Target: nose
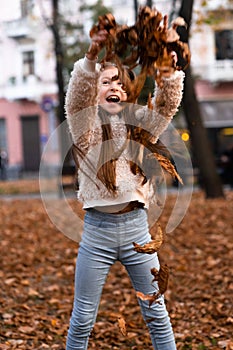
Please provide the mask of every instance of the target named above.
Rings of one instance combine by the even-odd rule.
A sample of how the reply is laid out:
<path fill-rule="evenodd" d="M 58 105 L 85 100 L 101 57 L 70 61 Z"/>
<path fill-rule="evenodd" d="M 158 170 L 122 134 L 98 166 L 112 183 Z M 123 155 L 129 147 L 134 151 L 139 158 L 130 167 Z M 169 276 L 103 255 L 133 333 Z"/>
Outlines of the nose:
<path fill-rule="evenodd" d="M 120 86 L 118 82 L 114 81 L 112 81 L 111 84 L 110 88 L 112 92 L 113 91 L 118 91 Z"/>

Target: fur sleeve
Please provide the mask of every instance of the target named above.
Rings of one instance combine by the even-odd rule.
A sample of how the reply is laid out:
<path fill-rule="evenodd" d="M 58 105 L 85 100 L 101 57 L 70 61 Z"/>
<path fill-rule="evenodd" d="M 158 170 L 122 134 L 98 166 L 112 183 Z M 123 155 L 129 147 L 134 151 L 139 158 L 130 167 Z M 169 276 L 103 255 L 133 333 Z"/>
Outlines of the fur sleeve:
<path fill-rule="evenodd" d="M 163 84 L 161 88 L 156 85 L 153 96 L 152 100 L 153 106 L 153 111 L 148 110 L 147 105 L 138 113 L 137 118 L 140 122 L 142 126 L 152 133 L 154 136 L 155 143 L 159 137 L 162 133 L 167 128 L 173 117 L 176 113 L 181 102 L 183 93 L 183 88 L 184 72 L 180 71 L 176 71 L 171 77 L 167 78 L 163 78 Z"/>
<path fill-rule="evenodd" d="M 161 88 L 157 86 L 155 87 L 154 96 L 152 101 L 158 114 L 168 119 L 172 119 L 172 118 L 176 113 L 181 102 L 183 90 L 184 71 L 177 71 L 169 78 L 163 78 L 163 84 Z"/>
<path fill-rule="evenodd" d="M 94 122 L 96 115 L 97 96 L 98 72 L 95 68 L 91 70 L 86 64 L 85 59 L 81 59 L 75 63 L 68 86 L 65 103 L 65 108 L 66 116 L 69 127 L 74 143 L 76 143 L 80 137 L 89 132 Z M 95 66 L 95 62 L 93 62 L 94 68 Z"/>

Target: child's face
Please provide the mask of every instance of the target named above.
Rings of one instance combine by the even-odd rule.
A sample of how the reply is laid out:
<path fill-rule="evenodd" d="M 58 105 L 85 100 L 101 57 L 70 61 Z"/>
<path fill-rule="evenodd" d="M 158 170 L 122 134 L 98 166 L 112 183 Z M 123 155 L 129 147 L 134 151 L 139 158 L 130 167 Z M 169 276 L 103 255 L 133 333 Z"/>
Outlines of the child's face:
<path fill-rule="evenodd" d="M 108 66 L 110 67 L 105 68 L 105 70 L 101 72 L 100 77 L 99 101 L 104 110 L 111 114 L 116 114 L 120 112 L 124 107 L 121 103 L 127 100 L 127 95 L 125 91 L 123 90 L 122 86 L 122 82 L 118 79 L 115 80 L 114 77 L 118 76 L 118 70 L 117 68 L 113 66 Z"/>

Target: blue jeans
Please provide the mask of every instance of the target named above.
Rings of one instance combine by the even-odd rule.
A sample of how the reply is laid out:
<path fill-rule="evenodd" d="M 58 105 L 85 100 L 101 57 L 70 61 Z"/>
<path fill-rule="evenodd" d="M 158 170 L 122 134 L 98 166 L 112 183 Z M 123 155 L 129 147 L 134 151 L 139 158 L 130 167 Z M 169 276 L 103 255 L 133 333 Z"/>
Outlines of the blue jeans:
<path fill-rule="evenodd" d="M 156 253 L 151 255 L 138 253 L 134 251 L 132 241 L 142 245 L 152 240 L 148 229 L 147 212 L 143 209 L 134 210 L 128 213 L 118 215 L 101 213 L 93 209 L 86 212 L 84 223 L 84 230 L 78 253 L 75 278 L 75 292 L 73 309 L 67 339 L 66 350 L 86 350 L 90 333 L 94 325 L 96 318 L 102 290 L 111 265 L 118 260 L 125 266 L 135 290 L 147 294 L 153 294 L 157 288 L 157 283 L 151 284 L 153 277 L 150 271 L 152 267 L 159 269 L 159 261 Z M 164 298 L 160 297 L 160 303 L 153 303 L 149 308 L 148 301 L 138 300 L 140 305 L 143 317 L 148 326 L 153 346 L 157 350 L 175 350 L 176 348 L 174 337 L 168 314 L 164 302 Z"/>

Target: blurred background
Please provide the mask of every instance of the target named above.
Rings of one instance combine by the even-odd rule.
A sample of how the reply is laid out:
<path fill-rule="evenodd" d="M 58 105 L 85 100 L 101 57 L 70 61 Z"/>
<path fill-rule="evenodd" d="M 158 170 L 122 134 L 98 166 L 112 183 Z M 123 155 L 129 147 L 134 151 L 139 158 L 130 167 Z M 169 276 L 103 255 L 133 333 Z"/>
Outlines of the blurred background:
<path fill-rule="evenodd" d="M 203 187 L 208 197 L 217 197 L 223 195 L 222 186 L 233 187 L 232 157 L 233 147 L 233 1 L 171 0 L 150 1 L 144 2 L 137 0 L 15 0 L 1 0 L 0 27 L 0 158 L 0 175 L 2 181 L 34 176 L 38 176 L 42 152 L 53 131 L 65 120 L 64 109 L 64 101 L 68 80 L 74 63 L 78 58 L 83 57 L 89 45 L 89 31 L 92 25 L 97 22 L 98 16 L 110 12 L 115 16 L 117 23 L 131 25 L 135 23 L 136 15 L 141 5 L 155 7 L 164 14 L 169 14 L 169 22 L 181 15 L 187 23 L 187 28 L 181 28 L 180 32 L 181 40 L 189 43 L 192 56 L 191 64 L 186 73 L 185 89 L 182 105 L 172 123 L 179 132 L 191 155 L 194 171 L 194 180 L 197 185 Z M 59 138 L 53 137 L 51 146 L 46 155 L 48 163 L 56 169 L 61 157 Z M 73 165 L 68 156 L 63 173 L 72 171 Z M 150 88 L 149 81 L 143 93 L 146 94 Z"/>

